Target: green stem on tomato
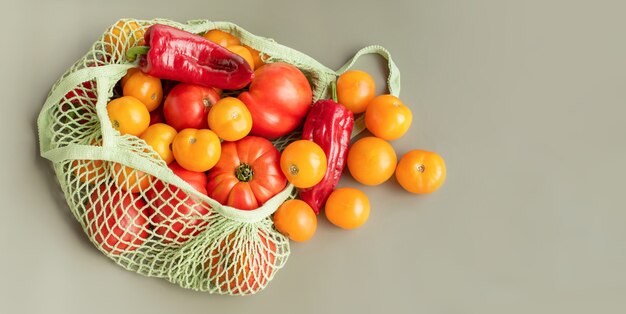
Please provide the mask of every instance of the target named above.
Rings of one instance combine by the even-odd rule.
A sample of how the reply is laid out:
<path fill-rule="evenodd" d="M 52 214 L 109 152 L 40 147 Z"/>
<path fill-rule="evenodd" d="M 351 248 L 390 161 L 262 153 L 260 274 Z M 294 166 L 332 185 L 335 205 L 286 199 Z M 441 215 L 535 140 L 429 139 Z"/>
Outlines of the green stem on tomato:
<path fill-rule="evenodd" d="M 235 175 L 239 181 L 244 182 L 248 182 L 253 179 L 254 173 L 251 166 L 245 163 L 241 163 L 238 167 L 235 172 Z"/>
<path fill-rule="evenodd" d="M 338 101 L 337 94 L 337 90 L 336 81 L 333 81 L 331 84 L 331 89 L 332 99 L 335 103 L 336 102 Z"/>
<path fill-rule="evenodd" d="M 126 53 L 126 56 L 129 61 L 134 61 L 137 57 L 139 55 L 147 54 L 150 48 L 149 46 L 136 46 L 129 48 Z"/>

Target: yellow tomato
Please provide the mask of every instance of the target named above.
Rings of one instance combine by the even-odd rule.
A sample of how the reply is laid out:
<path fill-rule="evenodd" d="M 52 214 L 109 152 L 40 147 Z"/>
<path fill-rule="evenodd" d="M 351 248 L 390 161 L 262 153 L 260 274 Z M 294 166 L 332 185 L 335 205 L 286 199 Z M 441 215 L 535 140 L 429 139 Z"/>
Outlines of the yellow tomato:
<path fill-rule="evenodd" d="M 104 175 L 106 170 L 104 162 L 101 160 L 74 160 L 72 163 L 72 167 L 74 168 L 74 172 L 81 182 L 88 183 L 94 183 L 97 178 Z"/>
<path fill-rule="evenodd" d="M 244 46 L 238 45 L 231 45 L 226 47 L 227 49 L 236 54 L 242 57 L 250 66 L 253 71 L 255 68 L 255 63 L 253 57 L 248 49 L 247 50 Z"/>
<path fill-rule="evenodd" d="M 372 186 L 381 184 L 389 179 L 393 175 L 397 162 L 397 157 L 393 148 L 388 142 L 376 137 L 364 137 L 353 144 L 349 150 L 347 163 L 349 171 L 355 180 L 363 184 Z"/>
<path fill-rule="evenodd" d="M 96 179 L 97 179 L 105 175 L 107 168 L 106 169 L 107 164 L 102 160 L 74 160 L 71 165 L 74 170 L 75 174 L 81 182 L 88 183 L 95 183 Z M 101 146 L 101 139 L 91 141 L 91 145 L 96 146 Z"/>
<path fill-rule="evenodd" d="M 177 134 L 176 130 L 172 127 L 166 124 L 162 123 L 157 123 L 148 127 L 148 129 L 140 136 L 148 145 L 152 147 L 155 151 L 167 164 L 171 163 L 174 159 L 174 157 L 171 146 L 175 137 Z"/>
<path fill-rule="evenodd" d="M 273 221 L 277 230 L 290 239 L 297 242 L 303 242 L 309 240 L 315 233 L 317 226 L 317 218 L 315 213 L 311 207 L 305 202 L 301 200 L 293 199 L 284 202 L 273 215 Z"/>
<path fill-rule="evenodd" d="M 358 189 L 350 188 L 340 188 L 332 192 L 328 198 L 325 207 L 325 214 L 328 220 L 333 224 L 344 229 L 352 229 L 360 227 L 368 220 L 370 212 L 370 203 L 367 195 Z"/>
<path fill-rule="evenodd" d="M 207 39 L 224 47 L 235 45 L 239 45 L 241 44 L 239 39 L 231 34 L 217 29 L 213 29 L 205 33 L 204 37 Z"/>
<path fill-rule="evenodd" d="M 127 72 L 124 77 L 120 80 L 120 86 L 123 88 L 128 79 L 138 72 L 140 72 L 140 69 L 136 67 L 135 68 L 131 68 L 127 70 Z"/>
<path fill-rule="evenodd" d="M 374 98 L 368 105 L 365 115 L 365 124 L 368 130 L 378 137 L 389 141 L 398 139 L 406 133 L 412 122 L 412 111 L 407 107 L 396 97 L 392 95 L 381 95 Z"/>
<path fill-rule="evenodd" d="M 250 53 L 252 57 L 254 64 L 254 69 L 258 69 L 259 68 L 265 64 L 262 59 L 259 52 L 251 47 L 246 45 L 243 45 Z"/>
<path fill-rule="evenodd" d="M 145 191 L 150 185 L 151 181 L 151 176 L 141 171 L 131 168 L 131 167 L 122 165 L 118 163 L 113 163 L 110 174 L 114 181 L 116 185 L 126 191 L 133 193 L 137 193 L 141 191 Z"/>
<path fill-rule="evenodd" d="M 216 104 L 214 104 L 211 108 L 208 114 L 208 122 L 209 128 L 217 134 L 221 138 L 227 141 L 236 141 L 248 135 L 252 127 L 252 118 L 249 111 L 243 102 L 236 98 L 232 97 L 221 98 Z"/>
<path fill-rule="evenodd" d="M 104 38 L 104 46 L 106 51 L 110 54 L 117 57 L 124 57 L 127 49 L 136 45 L 142 45 L 145 31 L 139 24 L 133 21 L 119 21 L 108 31 Z"/>
<path fill-rule="evenodd" d="M 428 194 L 438 190 L 445 181 L 446 175 L 446 168 L 445 163 L 442 157 L 436 153 L 422 150 L 412 150 L 404 155 L 400 160 L 395 173 L 399 184 L 406 190 L 412 193 L 419 194 Z"/>
<path fill-rule="evenodd" d="M 355 114 L 361 113 L 365 111 L 370 101 L 374 98 L 376 89 L 374 80 L 368 73 L 358 70 L 350 70 L 340 75 L 337 81 L 337 94 L 338 102 L 346 107 Z"/>
<path fill-rule="evenodd" d="M 221 153 L 221 144 L 219 138 L 213 131 L 206 129 L 184 129 L 177 134 L 174 139 L 172 145 L 173 154 L 175 159 L 180 166 L 190 171 L 202 172 L 207 171 L 213 167 L 219 160 Z"/>
<path fill-rule="evenodd" d="M 163 99 L 163 91 L 161 81 L 159 78 L 146 74 L 140 71 L 137 71 L 124 82 L 123 91 L 123 96 L 132 96 L 140 100 L 146 107 L 150 111 L 155 110 L 161 103 Z"/>
<path fill-rule="evenodd" d="M 327 161 L 325 153 L 319 145 L 309 140 L 298 140 L 288 145 L 281 154 L 280 163 L 282 172 L 290 183 L 299 188 L 306 188 L 314 186 L 322 180 L 327 170 Z"/>
<path fill-rule="evenodd" d="M 144 132 L 148 128 L 150 121 L 150 113 L 144 104 L 136 98 L 131 96 L 124 96 L 110 101 L 107 105 L 107 110 L 109 118 L 114 129 L 118 130 L 122 135 L 127 134 L 138 136 Z"/>

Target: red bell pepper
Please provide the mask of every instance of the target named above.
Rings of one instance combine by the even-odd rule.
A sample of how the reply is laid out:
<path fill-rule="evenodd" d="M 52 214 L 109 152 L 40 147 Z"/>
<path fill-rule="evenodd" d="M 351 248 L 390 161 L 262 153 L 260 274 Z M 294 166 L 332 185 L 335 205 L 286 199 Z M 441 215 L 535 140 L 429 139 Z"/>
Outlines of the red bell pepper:
<path fill-rule="evenodd" d="M 148 46 L 136 46 L 128 50 L 127 57 L 133 60 L 139 53 L 139 68 L 145 73 L 159 78 L 211 87 L 233 90 L 243 88 L 252 81 L 254 73 L 249 64 L 240 56 L 219 45 L 208 40 L 201 36 L 166 25 L 154 24 L 148 28 L 144 35 L 144 39 Z"/>
<path fill-rule="evenodd" d="M 343 170 L 346 164 L 351 135 L 354 124 L 354 120 L 353 113 L 344 106 L 332 100 L 318 100 L 311 108 L 305 121 L 302 134 L 302 138 L 315 142 L 322 148 L 326 155 L 328 164 L 326 173 L 321 182 L 311 188 L 301 189 L 299 193 L 300 198 L 312 207 L 315 213 L 319 215 L 319 210 L 323 207 L 328 197 L 338 183 Z"/>

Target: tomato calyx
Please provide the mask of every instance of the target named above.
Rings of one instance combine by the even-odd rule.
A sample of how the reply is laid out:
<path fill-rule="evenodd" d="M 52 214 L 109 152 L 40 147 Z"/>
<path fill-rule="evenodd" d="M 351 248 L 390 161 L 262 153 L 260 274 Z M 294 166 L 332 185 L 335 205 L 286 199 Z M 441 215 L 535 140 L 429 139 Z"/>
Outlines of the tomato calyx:
<path fill-rule="evenodd" d="M 202 99 L 203 105 L 204 105 L 206 109 L 210 109 L 214 104 L 210 98 L 209 97 L 205 97 Z"/>
<path fill-rule="evenodd" d="M 290 165 L 288 169 L 290 174 L 293 175 L 297 175 L 299 173 L 299 169 L 296 165 L 292 164 L 293 165 Z"/>
<path fill-rule="evenodd" d="M 254 171 L 253 171 L 251 166 L 247 164 L 242 162 L 237 168 L 235 172 L 235 175 L 237 179 L 241 182 L 248 182 L 252 179 L 254 175 Z"/>
<path fill-rule="evenodd" d="M 416 170 L 421 173 L 424 173 L 425 171 L 425 165 L 421 164 L 417 164 L 419 165 L 416 165 Z"/>

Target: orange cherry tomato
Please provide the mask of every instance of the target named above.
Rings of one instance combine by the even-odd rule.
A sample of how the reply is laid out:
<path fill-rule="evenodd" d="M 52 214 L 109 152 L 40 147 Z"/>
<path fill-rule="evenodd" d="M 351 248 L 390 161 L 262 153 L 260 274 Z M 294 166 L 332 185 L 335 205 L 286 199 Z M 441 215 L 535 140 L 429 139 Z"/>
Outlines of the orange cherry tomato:
<path fill-rule="evenodd" d="M 204 37 L 207 39 L 224 47 L 235 45 L 241 45 L 240 40 L 236 37 L 231 34 L 217 29 L 213 29 L 205 33 Z"/>
<path fill-rule="evenodd" d="M 338 102 L 346 107 L 355 114 L 365 112 L 369 102 L 375 97 L 376 87 L 373 78 L 366 72 L 358 70 L 350 70 L 340 75 L 337 81 L 337 94 Z"/>
<path fill-rule="evenodd" d="M 443 159 L 438 153 L 421 150 L 412 150 L 405 154 L 400 160 L 396 169 L 396 178 L 402 187 L 409 192 L 417 194 L 428 194 L 438 190 L 445 181 L 446 175 L 446 167 Z"/>
<path fill-rule="evenodd" d="M 96 179 L 106 174 L 106 168 L 104 162 L 101 160 L 74 160 L 72 163 L 72 167 L 74 168 L 74 172 L 80 181 L 84 183 L 95 183 Z"/>
<path fill-rule="evenodd" d="M 140 71 L 138 71 L 128 78 L 123 87 L 123 96 L 132 96 L 140 100 L 146 107 L 150 111 L 155 110 L 161 103 L 163 99 L 163 91 L 161 81 L 160 79 L 144 73 Z"/>
<path fill-rule="evenodd" d="M 250 66 L 253 71 L 255 68 L 255 63 L 252 55 L 249 50 L 244 47 L 245 46 L 237 45 L 230 45 L 226 47 L 226 48 L 232 52 L 242 57 Z"/>
<path fill-rule="evenodd" d="M 148 127 L 148 128 L 145 132 L 141 134 L 140 138 L 144 140 L 148 145 L 152 147 L 155 151 L 167 164 L 169 164 L 174 160 L 174 156 L 171 147 L 174 139 L 178 132 L 172 127 L 166 124 L 162 123 L 157 123 Z"/>
<path fill-rule="evenodd" d="M 148 128 L 150 121 L 150 113 L 144 104 L 136 98 L 131 96 L 124 96 L 113 100 L 108 103 L 107 108 L 109 118 L 113 127 L 121 133 L 122 135 L 127 134 L 138 136 L 144 132 Z"/>
<path fill-rule="evenodd" d="M 252 118 L 249 111 L 243 102 L 236 98 L 232 97 L 227 97 L 221 99 L 212 106 L 208 114 L 208 122 L 209 128 L 217 134 L 221 138 L 227 141 L 237 141 L 248 135 L 252 127 Z"/>
<path fill-rule="evenodd" d="M 113 163 L 110 173 L 111 176 L 116 185 L 126 191 L 133 193 L 137 193 L 141 191 L 145 191 L 150 185 L 152 178 L 151 176 L 143 172 L 121 164 L 117 163 Z"/>
<path fill-rule="evenodd" d="M 364 137 L 353 144 L 349 150 L 347 163 L 349 171 L 355 180 L 363 184 L 372 186 L 381 184 L 389 179 L 393 175 L 397 162 L 397 157 L 393 148 L 388 142 L 376 137 Z"/>
<path fill-rule="evenodd" d="M 131 77 L 138 72 L 140 72 L 140 69 L 135 67 L 135 68 L 129 68 L 126 74 L 120 81 L 120 86 L 123 88 L 126 83 L 130 77 Z"/>
<path fill-rule="evenodd" d="M 314 186 L 322 180 L 326 172 L 327 166 L 327 161 L 325 153 L 319 145 L 309 140 L 298 140 L 288 145 L 282 152 L 280 160 L 281 169 L 290 183 L 299 188 L 306 188 Z"/>
<path fill-rule="evenodd" d="M 127 49 L 136 45 L 142 45 L 145 31 L 139 24 L 133 21 L 119 21 L 108 31 L 104 38 L 104 47 L 107 52 L 117 58 L 124 58 Z"/>
<path fill-rule="evenodd" d="M 107 165 L 103 160 L 74 160 L 70 166 L 74 169 L 74 173 L 82 183 L 95 183 L 96 179 L 106 175 Z M 92 140 L 91 145 L 97 146 L 101 146 L 101 139 L 99 140 Z"/>
<path fill-rule="evenodd" d="M 172 147 L 174 157 L 178 164 L 189 171 L 204 172 L 212 168 L 219 160 L 221 153 L 221 144 L 219 138 L 213 131 L 206 129 L 184 129 L 177 134 L 173 140 Z"/>
<path fill-rule="evenodd" d="M 260 52 L 249 46 L 245 45 L 243 45 L 250 53 L 252 57 L 254 64 L 254 69 L 256 69 L 264 65 L 265 64 L 262 59 L 260 55 Z"/>
<path fill-rule="evenodd" d="M 360 227 L 368 220 L 370 212 L 370 203 L 367 195 L 358 189 L 350 188 L 339 188 L 332 192 L 328 198 L 325 207 L 325 214 L 328 220 L 333 224 L 344 229 L 354 229 Z"/>
<path fill-rule="evenodd" d="M 303 242 L 309 240 L 315 233 L 317 226 L 317 220 L 316 215 L 311 207 L 305 202 L 301 200 L 294 199 L 284 202 L 273 215 L 273 221 L 277 230 L 290 239 L 297 242 Z"/>
<path fill-rule="evenodd" d="M 368 106 L 365 115 L 365 124 L 368 130 L 378 137 L 389 141 L 398 139 L 406 133 L 412 122 L 412 111 L 407 107 L 396 97 L 392 95 L 380 95 L 373 99 Z"/>

